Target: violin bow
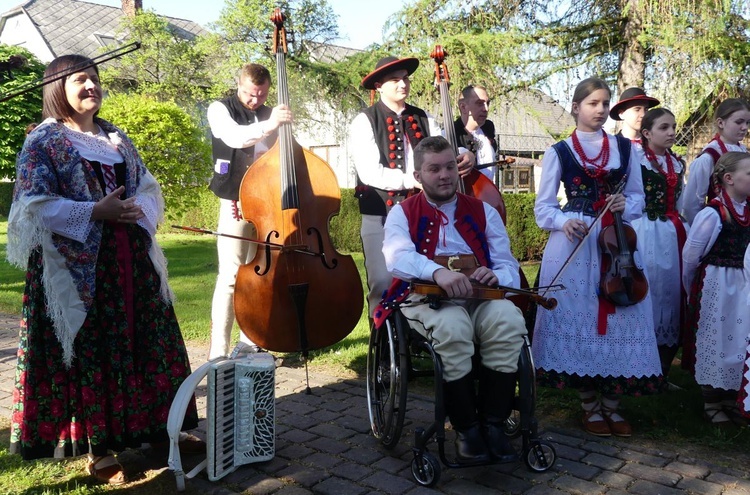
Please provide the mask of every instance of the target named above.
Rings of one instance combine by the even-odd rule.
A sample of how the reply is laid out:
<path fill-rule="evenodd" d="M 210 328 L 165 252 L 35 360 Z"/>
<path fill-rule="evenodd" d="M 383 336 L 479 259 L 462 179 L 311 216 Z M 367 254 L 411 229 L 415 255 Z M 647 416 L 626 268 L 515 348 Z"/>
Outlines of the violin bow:
<path fill-rule="evenodd" d="M 607 199 L 605 205 L 597 215 L 592 223 L 588 227 L 584 236 L 580 238 L 579 242 L 560 268 L 548 287 L 555 287 L 558 283 L 559 279 L 583 246 L 584 242 L 591 232 L 596 223 L 601 220 L 606 213 L 610 210 L 614 196 L 621 193 L 625 186 L 628 176 L 626 173 L 618 184 L 614 191 L 610 195 Z M 545 295 L 550 289 L 545 287 L 546 291 L 541 295 Z"/>
<path fill-rule="evenodd" d="M 195 227 L 187 226 L 173 225 L 170 227 L 187 231 L 212 235 L 231 238 L 248 242 L 258 245 L 281 250 L 289 251 L 312 256 L 324 257 L 324 253 L 316 253 L 310 250 L 305 246 L 301 247 L 287 246 L 280 244 L 243 237 Z"/>

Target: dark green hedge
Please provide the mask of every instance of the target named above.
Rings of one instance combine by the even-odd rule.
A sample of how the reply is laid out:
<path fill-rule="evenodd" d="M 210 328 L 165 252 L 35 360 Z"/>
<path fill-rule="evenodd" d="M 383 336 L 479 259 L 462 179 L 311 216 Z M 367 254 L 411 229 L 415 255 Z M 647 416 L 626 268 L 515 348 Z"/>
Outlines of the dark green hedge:
<path fill-rule="evenodd" d="M 0 215 L 7 217 L 9 212 L 12 199 L 12 194 L 14 182 L 0 182 Z"/>
<path fill-rule="evenodd" d="M 540 260 L 548 235 L 536 225 L 533 211 L 535 195 L 526 193 L 505 193 L 504 197 L 508 220 L 507 227 L 513 253 L 521 261 Z M 339 214 L 332 218 L 330 232 L 333 243 L 340 252 L 358 252 L 362 250 L 360 235 L 360 217 L 357 201 L 354 197 L 352 189 L 341 189 L 341 206 Z M 216 230 L 218 200 L 207 188 L 199 191 L 199 206 L 175 218 L 170 219 L 167 223 L 191 226 Z M 0 197 L 0 207 L 3 201 Z M 165 226 L 165 230 L 172 230 Z"/>

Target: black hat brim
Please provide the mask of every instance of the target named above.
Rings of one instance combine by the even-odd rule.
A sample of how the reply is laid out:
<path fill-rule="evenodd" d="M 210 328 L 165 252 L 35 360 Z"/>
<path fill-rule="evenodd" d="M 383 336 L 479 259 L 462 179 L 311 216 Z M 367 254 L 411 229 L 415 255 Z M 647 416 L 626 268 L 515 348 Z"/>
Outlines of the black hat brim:
<path fill-rule="evenodd" d="M 408 75 L 410 75 L 419 67 L 419 60 L 416 58 L 405 58 L 401 59 L 398 59 L 377 68 L 363 78 L 361 84 L 366 89 L 374 90 L 376 82 L 389 73 L 401 70 L 406 70 Z"/>
<path fill-rule="evenodd" d="M 647 107 L 649 109 L 660 104 L 659 100 L 655 98 L 643 95 L 639 95 L 633 97 L 618 101 L 619 102 L 610 109 L 610 118 L 616 121 L 622 120 L 619 114 L 626 109 L 631 106 L 636 102 L 643 102 Z"/>

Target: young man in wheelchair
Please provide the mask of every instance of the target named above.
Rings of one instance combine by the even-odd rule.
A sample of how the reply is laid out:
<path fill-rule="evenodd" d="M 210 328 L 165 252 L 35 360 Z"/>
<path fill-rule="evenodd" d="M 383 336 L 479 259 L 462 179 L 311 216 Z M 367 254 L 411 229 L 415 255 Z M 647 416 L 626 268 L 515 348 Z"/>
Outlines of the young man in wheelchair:
<path fill-rule="evenodd" d="M 450 299 L 443 301 L 439 308 L 433 309 L 416 294 L 408 295 L 409 304 L 401 305 L 401 311 L 414 329 L 431 341 L 444 366 L 444 394 L 445 410 L 456 433 L 456 458 L 459 463 L 472 464 L 495 460 L 504 461 L 516 458 L 516 454 L 504 433 L 503 426 L 512 409 L 518 359 L 526 329 L 522 312 L 507 299 L 486 300 L 466 299 L 472 295 L 474 285 L 519 287 L 519 265 L 511 253 L 508 235 L 498 211 L 479 200 L 457 192 L 459 177 L 455 153 L 446 139 L 440 136 L 425 138 L 414 149 L 415 177 L 424 190 L 395 206 L 386 218 L 383 251 L 388 270 L 395 278 L 394 282 L 422 280 L 435 284 L 444 290 Z M 478 395 L 472 372 L 472 358 L 477 343 L 480 359 Z"/>

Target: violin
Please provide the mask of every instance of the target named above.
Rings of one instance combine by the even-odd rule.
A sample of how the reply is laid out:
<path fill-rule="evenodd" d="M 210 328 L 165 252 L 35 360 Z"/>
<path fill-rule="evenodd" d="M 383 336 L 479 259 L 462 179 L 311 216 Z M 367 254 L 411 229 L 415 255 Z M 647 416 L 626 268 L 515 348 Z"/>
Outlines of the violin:
<path fill-rule="evenodd" d="M 480 284 L 472 281 L 473 294 L 469 299 L 493 300 L 498 299 L 506 299 L 508 294 L 518 294 L 523 295 L 536 302 L 545 309 L 552 310 L 556 308 L 557 304 L 557 299 L 545 297 L 532 290 L 518 289 L 510 287 L 498 285 L 493 287 Z M 446 291 L 436 284 L 422 281 L 411 283 L 410 290 L 413 293 L 428 296 L 428 298 L 434 298 L 449 299 Z M 547 287 L 548 290 L 553 287 Z"/>
<path fill-rule="evenodd" d="M 260 240 L 256 255 L 250 263 L 240 266 L 236 277 L 234 297 L 235 316 L 242 332 L 259 346 L 270 351 L 303 353 L 331 345 L 345 338 L 357 324 L 362 313 L 364 297 L 361 279 L 353 257 L 340 255 L 333 247 L 328 230 L 330 218 L 339 212 L 340 204 L 340 191 L 336 177 L 330 166 L 318 156 L 298 144 L 292 134 L 290 123 L 280 125 L 277 142 L 247 169 L 240 186 L 240 211 L 243 219 L 254 223 Z M 285 59 L 287 48 L 283 14 L 277 7 L 271 18 L 275 25 L 273 47 L 276 56 L 279 104 L 290 105 Z"/>
<path fill-rule="evenodd" d="M 617 306 L 630 306 L 636 304 L 644 299 L 648 292 L 648 281 L 642 270 L 637 267 L 634 261 L 633 253 L 637 248 L 637 236 L 635 230 L 623 222 L 621 212 L 613 212 L 614 223 L 602 229 L 598 238 L 598 243 L 601 250 L 601 262 L 600 297 L 604 297 Z"/>

